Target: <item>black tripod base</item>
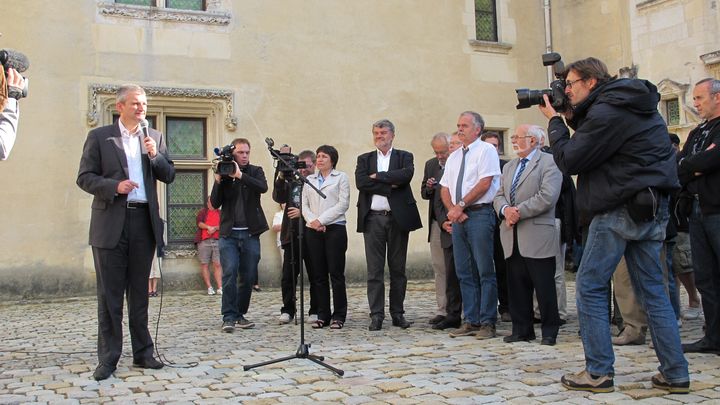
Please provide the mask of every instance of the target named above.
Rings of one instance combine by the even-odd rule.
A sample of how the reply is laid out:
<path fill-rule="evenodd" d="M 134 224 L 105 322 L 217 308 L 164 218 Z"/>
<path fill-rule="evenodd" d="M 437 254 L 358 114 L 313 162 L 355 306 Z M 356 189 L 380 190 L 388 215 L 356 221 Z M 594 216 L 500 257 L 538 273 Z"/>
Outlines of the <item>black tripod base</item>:
<path fill-rule="evenodd" d="M 247 371 L 251 369 L 268 365 L 290 360 L 295 359 L 307 359 L 330 370 L 339 376 L 344 376 L 344 371 L 329 365 L 329 364 L 323 362 L 324 358 L 323 356 L 317 356 L 309 353 L 309 349 L 310 345 L 306 344 L 301 344 L 294 355 L 267 361 L 250 365 L 243 366 L 243 370 Z"/>

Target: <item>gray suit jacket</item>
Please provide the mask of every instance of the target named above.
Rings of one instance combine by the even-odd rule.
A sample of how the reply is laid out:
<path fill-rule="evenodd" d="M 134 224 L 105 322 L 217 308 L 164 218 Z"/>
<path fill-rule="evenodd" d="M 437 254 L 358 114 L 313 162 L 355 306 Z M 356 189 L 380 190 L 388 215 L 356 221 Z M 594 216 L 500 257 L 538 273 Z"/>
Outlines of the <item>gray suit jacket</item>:
<path fill-rule="evenodd" d="M 77 183 L 80 188 L 93 195 L 89 240 L 90 245 L 100 248 L 114 248 L 119 241 L 123 228 L 126 210 L 127 194 L 117 194 L 118 183 L 129 178 L 127 160 L 123 147 L 119 124 L 114 124 L 98 128 L 89 132 L 83 150 L 78 172 Z M 142 145 L 142 162 L 145 190 L 148 201 L 151 223 L 157 246 L 163 247 L 163 224 L 159 214 L 159 208 L 156 185 L 156 179 L 168 184 L 174 180 L 175 172 L 173 162 L 169 160 L 163 135 L 157 131 L 149 128 L 149 136 L 153 138 L 157 144 L 158 153 L 154 159 L 149 159 L 146 150 Z"/>
<path fill-rule="evenodd" d="M 546 258 L 555 256 L 559 248 L 559 240 L 555 225 L 555 206 L 559 197 L 562 183 L 562 175 L 555 163 L 552 156 L 537 150 L 525 167 L 516 190 L 516 204 L 520 213 L 520 220 L 514 227 L 517 231 L 518 248 L 521 256 L 529 258 Z M 502 221 L 500 225 L 500 235 L 505 257 L 510 257 L 513 251 L 513 228 L 507 226 L 501 212 L 502 207 L 510 204 L 510 190 L 515 172 L 520 162 L 521 158 L 516 158 L 505 165 L 502 172 L 501 186 L 494 199 L 494 207 Z"/>

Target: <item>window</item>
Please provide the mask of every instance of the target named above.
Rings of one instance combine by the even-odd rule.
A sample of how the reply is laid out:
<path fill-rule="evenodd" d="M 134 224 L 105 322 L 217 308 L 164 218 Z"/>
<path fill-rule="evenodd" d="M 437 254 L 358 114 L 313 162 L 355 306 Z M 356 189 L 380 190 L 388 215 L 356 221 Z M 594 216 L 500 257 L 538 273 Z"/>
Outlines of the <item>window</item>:
<path fill-rule="evenodd" d="M 484 134 L 489 132 L 490 133 L 494 133 L 498 135 L 498 139 L 499 143 L 497 148 L 498 150 L 498 155 L 503 156 L 505 155 L 505 147 L 504 149 L 505 141 L 504 142 L 506 130 L 496 129 L 487 129 L 482 133 Z"/>
<path fill-rule="evenodd" d="M 677 98 L 672 98 L 674 99 L 669 99 L 664 101 L 665 107 L 665 115 L 666 121 L 668 126 L 674 126 L 679 125 L 680 121 L 680 115 L 679 102 Z"/>
<path fill-rule="evenodd" d="M 115 3 L 119 4 L 143 6 L 174 9 L 203 11 L 206 9 L 205 4 L 205 0 L 115 0 Z"/>
<path fill-rule="evenodd" d="M 199 210 L 204 207 L 208 192 L 208 187 L 207 182 L 208 178 L 206 170 L 176 170 L 176 176 L 174 182 L 168 185 L 166 198 L 167 204 L 167 242 L 170 246 L 182 243 L 192 243 L 197 229 L 196 220 L 196 215 Z"/>
<path fill-rule="evenodd" d="M 480 41 L 498 42 L 497 23 L 496 4 L 495 0 L 475 0 L 475 13 L 476 35 L 476 39 Z"/>

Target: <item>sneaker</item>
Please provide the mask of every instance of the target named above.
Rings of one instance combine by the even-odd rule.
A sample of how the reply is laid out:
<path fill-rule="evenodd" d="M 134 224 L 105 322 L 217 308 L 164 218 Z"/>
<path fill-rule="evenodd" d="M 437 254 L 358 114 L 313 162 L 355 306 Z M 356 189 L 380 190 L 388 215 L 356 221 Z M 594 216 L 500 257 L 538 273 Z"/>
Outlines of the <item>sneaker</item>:
<path fill-rule="evenodd" d="M 565 388 L 570 390 L 587 391 L 597 393 L 606 393 L 614 391 L 614 385 L 613 378 L 607 375 L 594 378 L 585 370 L 577 373 L 564 375 L 561 379 L 561 383 Z"/>
<path fill-rule="evenodd" d="M 287 324 L 291 322 L 293 318 L 290 314 L 286 313 L 281 313 L 281 314 L 278 319 L 279 323 L 282 324 Z"/>
<path fill-rule="evenodd" d="M 222 325 L 222 331 L 228 333 L 232 333 L 235 329 L 235 323 L 231 321 L 224 321 Z"/>
<path fill-rule="evenodd" d="M 695 307 L 690 307 L 690 306 L 682 313 L 682 318 L 686 320 L 695 320 L 703 316 L 703 311 L 701 306 Z"/>
<path fill-rule="evenodd" d="M 634 327 L 626 326 L 618 336 L 612 338 L 612 344 L 620 346 L 625 345 L 644 345 L 646 341 L 646 327 L 641 327 L 640 330 Z"/>
<path fill-rule="evenodd" d="M 215 290 L 211 287 L 210 286 L 207 290 L 207 294 L 210 295 L 214 295 L 216 294 Z"/>
<path fill-rule="evenodd" d="M 466 336 L 475 336 L 482 327 L 473 325 L 470 323 L 466 322 L 461 325 L 461 327 L 450 332 L 449 336 L 453 338 L 457 337 Z"/>
<path fill-rule="evenodd" d="M 310 314 L 306 319 L 306 323 L 313 324 L 317 322 L 318 320 L 318 316 L 315 314 Z"/>
<path fill-rule="evenodd" d="M 242 329 L 247 329 L 252 328 L 256 325 L 242 316 L 236 321 L 235 326 Z"/>
<path fill-rule="evenodd" d="M 481 325 L 479 330 L 475 335 L 477 339 L 487 339 L 496 337 L 496 330 L 495 325 L 491 324 L 485 324 Z"/>
<path fill-rule="evenodd" d="M 218 295 L 222 295 L 223 293 L 223 292 L 222 288 L 217 288 L 217 291 L 216 291 Z"/>
<path fill-rule="evenodd" d="M 662 374 L 658 373 L 651 379 L 653 387 L 658 389 L 665 390 L 672 394 L 688 394 L 690 390 L 689 388 L 690 384 L 689 381 L 682 382 L 676 383 L 671 383 L 667 382 Z"/>

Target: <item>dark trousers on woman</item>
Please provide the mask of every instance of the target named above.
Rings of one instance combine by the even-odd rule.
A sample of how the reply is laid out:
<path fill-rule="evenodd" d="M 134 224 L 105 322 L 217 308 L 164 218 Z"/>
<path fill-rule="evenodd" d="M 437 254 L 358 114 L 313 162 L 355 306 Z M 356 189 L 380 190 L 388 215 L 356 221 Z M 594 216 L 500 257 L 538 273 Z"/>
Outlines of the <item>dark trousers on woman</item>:
<path fill-rule="evenodd" d="M 522 257 L 517 249 L 517 240 L 512 254 L 507 260 L 507 272 L 509 295 L 509 308 L 512 321 L 512 335 L 530 339 L 535 338 L 533 323 L 533 289 L 536 293 L 541 317 L 541 325 L 542 337 L 556 338 L 560 325 L 554 278 L 555 272 L 555 257 L 537 259 Z"/>
<path fill-rule="evenodd" d="M 317 294 L 317 311 L 318 319 L 328 325 L 331 319 L 345 323 L 347 312 L 347 299 L 345 279 L 345 257 L 348 243 L 346 225 L 332 224 L 327 226 L 325 232 L 318 232 L 308 228 L 305 234 L 308 250 L 309 259 L 313 266 L 313 286 Z M 333 310 L 331 313 L 330 302 L 330 285 L 332 286 Z"/>

